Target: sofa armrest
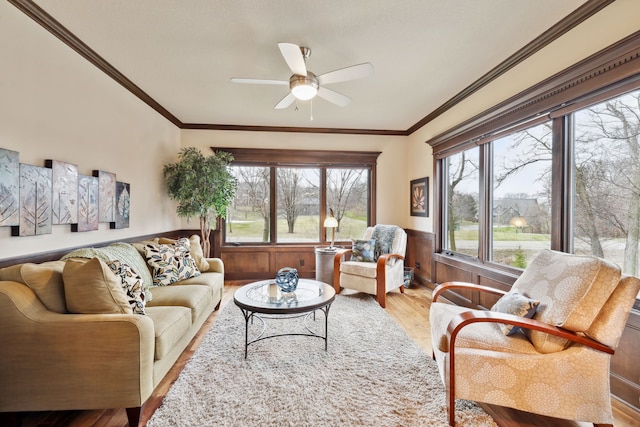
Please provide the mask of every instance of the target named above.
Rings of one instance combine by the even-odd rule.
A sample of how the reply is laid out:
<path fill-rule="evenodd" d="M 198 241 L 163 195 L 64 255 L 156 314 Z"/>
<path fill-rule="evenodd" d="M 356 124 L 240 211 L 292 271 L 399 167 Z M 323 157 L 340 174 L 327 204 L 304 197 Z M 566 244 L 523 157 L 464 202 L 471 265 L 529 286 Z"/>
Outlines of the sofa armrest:
<path fill-rule="evenodd" d="M 0 390 L 0 412 L 125 407 L 141 406 L 153 391 L 154 327 L 151 318 L 141 315 L 107 314 L 61 314 L 47 310 L 28 287 L 20 282 L 0 282 L 0 350 L 0 382 L 4 385 Z"/>
<path fill-rule="evenodd" d="M 220 274 L 224 274 L 224 265 L 223 261 L 219 258 L 206 258 L 206 260 L 209 264 L 209 266 L 210 266 L 208 271 L 222 273 Z"/>

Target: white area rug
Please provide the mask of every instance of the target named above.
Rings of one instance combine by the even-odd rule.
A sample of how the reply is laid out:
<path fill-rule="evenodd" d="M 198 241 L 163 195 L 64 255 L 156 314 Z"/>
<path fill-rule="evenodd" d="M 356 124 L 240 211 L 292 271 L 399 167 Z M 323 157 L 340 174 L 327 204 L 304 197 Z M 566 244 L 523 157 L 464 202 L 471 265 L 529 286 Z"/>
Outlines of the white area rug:
<path fill-rule="evenodd" d="M 209 332 L 149 422 L 148 427 L 177 426 L 392 426 L 447 426 L 445 393 L 434 361 L 414 343 L 386 312 L 371 297 L 363 295 L 338 295 L 329 312 L 329 330 L 328 351 L 324 351 L 324 341 L 319 338 L 296 336 L 267 339 L 249 346 L 248 359 L 244 359 L 244 318 L 239 308 L 232 302 L 226 305 Z M 490 416 L 472 402 L 458 400 L 456 418 L 457 426 L 496 426 Z M 282 332 L 304 332 L 301 318 L 283 320 L 267 319 L 267 334 Z M 315 321 L 308 321 L 315 326 L 324 327 L 324 316 L 319 312 Z M 256 321 L 252 328 L 258 329 L 260 322 Z"/>

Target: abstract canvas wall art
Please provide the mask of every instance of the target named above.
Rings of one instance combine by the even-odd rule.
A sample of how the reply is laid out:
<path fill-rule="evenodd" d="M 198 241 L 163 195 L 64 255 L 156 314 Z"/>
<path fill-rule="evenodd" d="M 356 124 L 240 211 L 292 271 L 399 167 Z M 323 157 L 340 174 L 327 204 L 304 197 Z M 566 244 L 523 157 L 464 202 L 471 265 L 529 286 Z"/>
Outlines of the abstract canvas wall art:
<path fill-rule="evenodd" d="M 52 169 L 52 178 L 53 182 L 52 195 L 52 224 L 72 224 L 78 222 L 78 169 L 77 165 L 65 162 L 54 160 L 46 160 L 45 166 Z"/>
<path fill-rule="evenodd" d="M 82 175 L 78 175 L 78 220 L 77 224 L 71 224 L 71 230 L 80 232 L 87 231 L 98 230 L 99 226 L 99 210 L 98 206 L 99 200 L 99 181 L 97 177 Z"/>
<path fill-rule="evenodd" d="M 19 153 L 15 151 L 0 148 L 0 226 L 15 226 L 19 225 Z"/>
<path fill-rule="evenodd" d="M 19 198 L 20 202 L 20 212 L 19 225 L 12 227 L 12 235 L 17 236 L 29 236 L 46 234 L 50 234 L 52 230 L 51 212 L 52 190 L 52 172 L 50 168 L 41 167 L 25 164 L 20 164 L 20 194 Z"/>
<path fill-rule="evenodd" d="M 99 183 L 99 222 L 103 223 L 106 222 L 115 222 L 115 213 L 116 209 L 115 205 L 116 201 L 116 174 L 100 170 L 94 170 L 93 175 L 94 177 L 98 177 Z"/>
<path fill-rule="evenodd" d="M 117 181 L 116 184 L 116 202 L 115 221 L 111 223 L 111 229 L 129 228 L 130 208 L 130 184 Z"/>

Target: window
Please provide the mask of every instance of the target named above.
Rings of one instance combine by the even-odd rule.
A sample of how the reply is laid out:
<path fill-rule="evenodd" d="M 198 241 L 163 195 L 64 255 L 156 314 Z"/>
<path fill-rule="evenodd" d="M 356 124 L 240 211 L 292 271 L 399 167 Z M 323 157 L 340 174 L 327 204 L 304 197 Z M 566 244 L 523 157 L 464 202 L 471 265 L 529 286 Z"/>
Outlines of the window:
<path fill-rule="evenodd" d="M 338 221 L 339 226 L 336 230 L 336 242 L 360 238 L 367 226 L 375 223 L 375 163 L 379 152 L 350 152 L 215 148 L 214 152 L 220 150 L 229 152 L 235 157 L 231 167 L 238 182 L 236 197 L 229 211 L 225 222 L 223 242 L 229 244 L 325 244 L 331 241 L 331 232 L 323 227 L 324 219 L 332 212 Z"/>
<path fill-rule="evenodd" d="M 319 242 L 320 204 L 319 184 L 320 170 L 315 168 L 302 168 L 280 167 L 276 169 L 277 180 L 276 184 L 277 226 L 277 242 L 286 243 Z"/>
<path fill-rule="evenodd" d="M 478 257 L 479 227 L 479 148 L 475 148 L 447 157 L 446 164 L 446 231 L 444 248 L 450 251 Z"/>
<path fill-rule="evenodd" d="M 268 242 L 270 238 L 270 167 L 232 166 L 232 170 L 237 182 L 236 198 L 229 209 L 227 216 L 225 233 L 227 242 L 247 243 L 252 242 Z"/>
<path fill-rule="evenodd" d="M 638 248 L 640 236 L 640 89 L 580 110 L 574 113 L 574 163 L 573 234 L 573 249 L 575 253 L 592 254 L 619 264 L 625 274 L 638 275 Z"/>
<path fill-rule="evenodd" d="M 368 225 L 367 216 L 369 195 L 368 174 L 366 169 L 360 168 L 328 168 L 327 173 L 327 207 L 326 212 L 333 212 L 338 222 L 338 226 L 336 230 L 336 240 L 360 239 Z M 330 241 L 331 237 L 326 235 L 326 239 Z"/>
<path fill-rule="evenodd" d="M 499 138 L 491 142 L 492 155 L 492 194 L 491 261 L 523 269 L 542 249 L 550 249 L 551 212 L 550 208 L 551 200 L 552 144 L 551 120 L 540 124 Z"/>

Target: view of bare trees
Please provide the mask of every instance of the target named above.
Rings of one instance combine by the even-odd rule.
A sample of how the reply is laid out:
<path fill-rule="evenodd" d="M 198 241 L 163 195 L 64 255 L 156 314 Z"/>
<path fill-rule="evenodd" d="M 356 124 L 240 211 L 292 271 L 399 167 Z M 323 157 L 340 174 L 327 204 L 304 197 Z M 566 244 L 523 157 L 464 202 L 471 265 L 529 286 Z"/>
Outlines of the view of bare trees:
<path fill-rule="evenodd" d="M 270 182 L 271 167 L 235 166 L 233 170 L 238 182 L 238 188 L 235 200 L 230 210 L 226 226 L 226 241 L 267 242 L 271 240 L 270 217 L 275 214 L 279 224 L 277 238 L 278 242 L 293 241 L 318 241 L 321 232 L 320 227 L 323 221 L 320 217 L 320 195 L 323 190 L 327 201 L 327 212 L 332 208 L 342 230 L 359 237 L 366 227 L 368 211 L 368 174 L 366 169 L 340 168 L 329 168 L 324 170 L 316 168 L 277 167 L 273 172 L 276 178 L 274 194 L 269 194 L 272 190 Z M 326 173 L 325 188 L 320 186 L 322 172 Z M 271 201 L 275 196 L 275 204 Z M 275 212 L 271 211 L 275 205 Z"/>
<path fill-rule="evenodd" d="M 340 225 L 342 220 L 349 211 L 362 211 L 366 206 L 368 194 L 367 191 L 367 184 L 363 177 L 366 171 L 362 169 L 332 169 L 327 175 L 327 200 L 328 208 L 333 210 L 334 215 L 338 222 L 338 226 L 336 232 L 340 233 Z"/>
<path fill-rule="evenodd" d="M 470 158 L 471 153 L 467 151 L 451 156 L 448 160 L 448 173 L 449 179 L 447 197 L 448 237 L 448 250 L 457 251 L 456 236 L 456 232 L 461 226 L 463 220 L 471 221 L 477 223 L 477 211 L 478 201 L 477 199 L 478 187 L 476 186 L 475 190 L 461 191 L 457 188 L 461 183 L 470 181 L 477 183 L 477 177 L 479 166 L 477 156 Z"/>
<path fill-rule="evenodd" d="M 604 256 L 606 251 L 601 247 L 606 243 L 612 243 L 611 247 L 622 246 L 623 254 L 621 265 L 625 273 L 634 275 L 638 274 L 638 246 L 640 235 L 640 90 L 629 94 L 612 99 L 576 113 L 576 187 L 575 238 L 586 242 L 594 255 Z"/>
<path fill-rule="evenodd" d="M 260 241 L 265 242 L 269 241 L 270 196 L 270 172 L 269 168 L 263 167 L 239 167 L 234 169 L 235 176 L 238 180 L 238 186 L 235 203 L 233 205 L 234 212 L 229 215 L 228 228 L 229 232 L 233 233 L 233 220 L 247 220 L 249 212 L 257 213 L 262 222 L 262 238 Z M 244 216 L 236 215 L 244 209 Z"/>
<path fill-rule="evenodd" d="M 285 218 L 288 229 L 288 233 L 293 234 L 295 229 L 296 220 L 301 213 L 304 205 L 310 202 L 309 197 L 313 197 L 313 190 L 308 189 L 310 186 L 301 170 L 294 168 L 278 168 L 277 173 L 277 190 L 278 212 L 280 216 Z"/>

